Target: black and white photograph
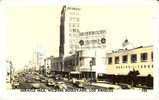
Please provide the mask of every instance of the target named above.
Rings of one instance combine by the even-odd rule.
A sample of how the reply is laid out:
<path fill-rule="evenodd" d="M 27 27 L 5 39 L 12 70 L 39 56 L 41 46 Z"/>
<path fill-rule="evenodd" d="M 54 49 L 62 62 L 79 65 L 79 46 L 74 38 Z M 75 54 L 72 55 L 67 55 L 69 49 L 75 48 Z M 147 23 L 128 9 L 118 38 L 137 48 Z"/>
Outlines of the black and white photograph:
<path fill-rule="evenodd" d="M 110 90 L 113 89 L 133 89 L 137 90 L 144 89 L 153 89 L 153 54 L 152 31 L 152 7 L 146 6 L 105 6 L 72 6 L 63 5 L 59 6 L 55 6 L 39 7 L 33 6 L 17 7 L 15 6 L 6 8 L 7 32 L 7 57 L 6 62 L 7 74 L 6 81 L 8 84 L 6 89 L 19 89 L 23 91 L 22 89 L 38 89 L 42 88 L 47 89 L 57 89 L 61 91 L 72 89 L 82 89 L 82 91 L 87 91 L 87 89 L 92 88 L 99 90 L 105 88 Z"/>
<path fill-rule="evenodd" d="M 158 19 L 154 17 L 154 9 L 151 4 L 147 3 L 143 4 L 128 4 L 130 5 L 122 4 L 105 4 L 97 5 L 99 4 L 90 5 L 86 4 L 76 5 L 67 3 L 45 4 L 36 5 L 36 3 L 31 4 L 31 5 L 23 3 L 14 4 L 13 2 L 9 4 L 9 0 L 6 5 L 0 8 L 0 14 L 1 22 L 0 26 L 4 28 L 1 31 L 2 35 L 5 46 L 1 46 L 0 48 L 5 48 L 1 58 L 1 60 L 4 64 L 3 69 L 5 69 L 4 80 L 5 85 L 4 85 L 6 93 L 17 93 L 25 95 L 37 93 L 53 94 L 52 96 L 59 93 L 79 94 L 85 93 L 92 94 L 96 93 L 110 94 L 117 94 L 121 96 L 132 93 L 132 95 L 141 94 L 140 96 L 149 96 L 155 92 L 157 87 L 158 81 L 156 77 L 157 62 L 155 57 L 157 56 L 156 47 L 156 34 L 154 30 L 154 22 Z"/>

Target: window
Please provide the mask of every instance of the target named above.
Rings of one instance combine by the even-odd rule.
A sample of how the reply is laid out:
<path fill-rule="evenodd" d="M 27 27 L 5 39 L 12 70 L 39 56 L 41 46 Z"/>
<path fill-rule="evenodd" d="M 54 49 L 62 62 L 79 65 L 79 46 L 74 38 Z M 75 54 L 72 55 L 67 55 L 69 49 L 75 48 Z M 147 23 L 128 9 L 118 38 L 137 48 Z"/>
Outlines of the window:
<path fill-rule="evenodd" d="M 77 18 L 76 21 L 79 22 L 79 18 Z"/>
<path fill-rule="evenodd" d="M 143 62 L 147 60 L 147 53 L 141 53 L 141 61 Z"/>
<path fill-rule="evenodd" d="M 109 57 L 108 60 L 108 64 L 112 64 L 112 57 Z"/>
<path fill-rule="evenodd" d="M 131 57 L 131 63 L 136 63 L 137 59 L 137 55 L 136 54 L 132 54 Z"/>
<path fill-rule="evenodd" d="M 141 67 L 142 69 L 142 64 Z"/>
<path fill-rule="evenodd" d="M 146 68 L 146 65 L 144 65 L 144 68 Z"/>
<path fill-rule="evenodd" d="M 150 68 L 150 65 L 148 65 L 148 68 Z"/>
<path fill-rule="evenodd" d="M 151 52 L 151 58 L 153 62 L 153 52 Z"/>
<path fill-rule="evenodd" d="M 119 64 L 119 56 L 118 56 L 116 57 L 115 58 L 115 64 Z"/>
<path fill-rule="evenodd" d="M 127 63 L 128 59 L 128 56 L 126 55 L 125 54 L 122 58 L 123 63 Z"/>
<path fill-rule="evenodd" d="M 78 32 L 80 32 L 78 28 L 77 31 Z"/>
<path fill-rule="evenodd" d="M 73 29 L 73 32 L 76 32 L 76 29 Z"/>

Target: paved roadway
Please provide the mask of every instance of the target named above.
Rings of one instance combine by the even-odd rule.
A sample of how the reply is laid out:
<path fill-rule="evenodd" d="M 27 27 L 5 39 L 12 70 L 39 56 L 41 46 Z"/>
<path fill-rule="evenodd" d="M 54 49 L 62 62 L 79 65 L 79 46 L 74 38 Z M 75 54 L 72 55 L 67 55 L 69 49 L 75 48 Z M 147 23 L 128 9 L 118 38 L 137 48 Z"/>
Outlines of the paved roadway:
<path fill-rule="evenodd" d="M 53 86 L 46 85 L 49 83 L 45 82 L 42 82 L 40 81 L 43 76 L 44 79 L 45 77 L 47 81 L 49 78 L 42 75 L 36 74 L 26 74 L 22 76 L 18 76 L 20 77 L 18 78 L 19 84 L 18 89 L 30 89 L 34 88 L 39 89 L 55 89 L 55 87 Z M 63 84 L 67 86 L 67 89 L 76 89 L 80 88 L 89 89 L 120 89 L 122 88 L 118 85 L 114 85 L 102 82 L 92 82 L 91 84 L 87 84 L 82 87 L 79 87 L 74 84 L 70 83 L 69 81 L 63 80 L 58 80 L 63 83 L 65 83 Z M 36 77 L 40 77 L 39 78 L 37 81 Z M 57 82 L 56 81 L 57 85 L 59 85 L 61 84 L 57 84 L 59 83 Z"/>

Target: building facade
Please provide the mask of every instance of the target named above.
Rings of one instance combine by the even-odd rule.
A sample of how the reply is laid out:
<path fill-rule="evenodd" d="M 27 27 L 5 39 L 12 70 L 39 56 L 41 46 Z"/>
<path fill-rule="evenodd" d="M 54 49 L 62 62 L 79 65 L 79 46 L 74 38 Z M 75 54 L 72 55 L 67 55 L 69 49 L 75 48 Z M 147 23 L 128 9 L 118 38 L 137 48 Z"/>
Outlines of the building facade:
<path fill-rule="evenodd" d="M 42 48 L 39 46 L 38 45 L 34 51 L 33 50 L 32 63 L 32 68 L 33 66 L 32 70 L 38 72 L 40 71 L 40 67 L 44 65 L 44 61 L 45 57 L 43 48 Z"/>
<path fill-rule="evenodd" d="M 54 57 L 53 56 L 49 56 L 51 57 L 46 57 L 48 58 L 44 59 L 44 68 L 43 67 L 43 66 L 40 67 L 44 69 L 44 71 L 45 76 L 49 76 L 51 72 L 52 68 L 52 64 Z"/>
<path fill-rule="evenodd" d="M 103 54 L 102 56 L 101 51 L 105 54 L 106 51 L 104 50 L 106 47 L 106 38 L 105 40 L 106 35 L 106 31 L 104 30 L 93 31 L 85 32 L 80 32 L 80 15 L 81 9 L 77 7 L 69 7 L 63 6 L 62 10 L 61 11 L 60 34 L 60 38 L 59 57 L 60 61 L 55 61 L 57 66 L 62 69 L 63 72 L 81 72 L 86 74 L 90 74 L 92 72 L 96 73 L 93 75 L 96 76 L 97 76 L 98 73 L 104 73 L 105 66 L 105 62 L 104 64 L 105 58 Z M 92 63 L 93 61 L 93 65 Z"/>
<path fill-rule="evenodd" d="M 73 54 L 78 50 L 80 49 L 79 41 L 80 27 L 80 10 L 82 9 L 75 7 L 69 7 L 63 6 L 61 13 L 60 32 L 60 40 L 59 55 L 61 57 L 65 57 L 69 56 Z"/>
<path fill-rule="evenodd" d="M 146 47 L 140 46 L 142 47 L 138 47 L 133 49 L 123 49 L 109 53 L 106 54 L 106 72 L 107 74 L 122 75 L 129 75 L 127 74 L 131 71 L 139 71 L 139 76 L 146 76 L 150 75 L 153 76 L 153 46 L 144 46 Z"/>
<path fill-rule="evenodd" d="M 12 82 L 14 78 L 14 70 L 12 62 L 7 60 L 6 63 L 6 73 L 7 71 L 6 75 L 7 73 L 6 78 L 6 82 L 8 83 L 12 83 Z"/>

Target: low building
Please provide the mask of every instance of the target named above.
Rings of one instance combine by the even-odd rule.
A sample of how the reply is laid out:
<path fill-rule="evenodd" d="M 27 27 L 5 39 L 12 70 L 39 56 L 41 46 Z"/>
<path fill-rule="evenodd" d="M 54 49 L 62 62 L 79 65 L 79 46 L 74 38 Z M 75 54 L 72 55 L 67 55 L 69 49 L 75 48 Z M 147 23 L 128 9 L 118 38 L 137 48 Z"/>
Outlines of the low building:
<path fill-rule="evenodd" d="M 60 73 L 59 74 L 64 70 L 63 67 L 63 58 L 61 57 L 55 57 L 52 59 L 51 66 L 52 64 L 51 71 L 53 75 Z"/>
<path fill-rule="evenodd" d="M 7 67 L 6 72 L 7 75 L 6 76 L 6 82 L 8 83 L 12 83 L 12 82 L 14 78 L 14 70 L 12 62 L 7 60 L 6 63 L 6 69 Z"/>
<path fill-rule="evenodd" d="M 106 73 L 104 72 L 105 70 L 105 58 L 101 51 L 99 50 L 100 51 L 94 50 L 86 50 L 82 51 L 78 51 L 74 54 L 71 56 L 65 57 L 64 62 L 64 72 L 75 74 L 75 73 L 78 74 L 77 73 L 79 74 L 80 78 L 96 78 L 98 74 L 102 73 Z M 73 76 L 79 76 L 77 75 L 75 75 Z"/>
<path fill-rule="evenodd" d="M 150 75 L 153 76 L 153 46 L 144 46 L 146 47 L 140 46 L 142 47 L 139 47 L 131 49 L 121 49 L 117 51 L 112 51 L 114 52 L 108 53 L 106 55 L 106 74 L 121 75 L 129 75 L 127 74 L 131 71 L 137 71 L 139 72 L 139 76 L 146 76 Z"/>
<path fill-rule="evenodd" d="M 44 60 L 44 68 L 43 68 L 45 76 L 52 77 L 56 75 L 57 74 L 62 74 L 60 73 L 64 72 L 63 63 L 62 65 L 63 61 L 62 57 L 55 57 L 51 56 L 45 59 Z"/>

